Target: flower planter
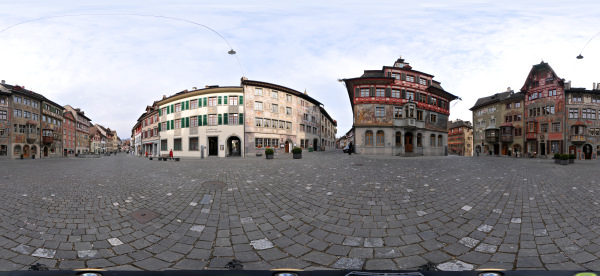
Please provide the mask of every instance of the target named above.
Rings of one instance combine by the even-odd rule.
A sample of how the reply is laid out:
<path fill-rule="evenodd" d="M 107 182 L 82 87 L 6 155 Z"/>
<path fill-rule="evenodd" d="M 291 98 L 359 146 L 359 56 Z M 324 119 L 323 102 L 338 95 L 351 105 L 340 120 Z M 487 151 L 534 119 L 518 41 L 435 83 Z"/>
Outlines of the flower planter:
<path fill-rule="evenodd" d="M 560 164 L 563 165 L 568 165 L 568 160 L 560 160 Z"/>
<path fill-rule="evenodd" d="M 301 159 L 302 158 L 302 154 L 301 153 L 299 154 L 293 154 L 293 159 Z"/>
<path fill-rule="evenodd" d="M 274 155 L 273 154 L 264 155 L 266 156 L 266 159 L 273 159 Z"/>

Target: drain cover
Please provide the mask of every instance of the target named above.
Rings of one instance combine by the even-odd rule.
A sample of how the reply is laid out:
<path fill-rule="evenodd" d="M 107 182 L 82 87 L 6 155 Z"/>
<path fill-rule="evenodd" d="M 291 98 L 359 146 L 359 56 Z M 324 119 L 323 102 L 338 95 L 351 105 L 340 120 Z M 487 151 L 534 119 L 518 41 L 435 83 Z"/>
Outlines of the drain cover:
<path fill-rule="evenodd" d="M 158 217 L 158 214 L 148 209 L 141 209 L 139 210 L 134 212 L 130 214 L 131 217 L 141 224 L 145 224 L 153 219 Z"/>
<path fill-rule="evenodd" d="M 226 187 L 226 183 L 225 183 L 221 181 L 206 181 L 208 182 L 204 182 L 203 185 L 204 188 L 213 189 L 221 189 L 225 187 Z"/>

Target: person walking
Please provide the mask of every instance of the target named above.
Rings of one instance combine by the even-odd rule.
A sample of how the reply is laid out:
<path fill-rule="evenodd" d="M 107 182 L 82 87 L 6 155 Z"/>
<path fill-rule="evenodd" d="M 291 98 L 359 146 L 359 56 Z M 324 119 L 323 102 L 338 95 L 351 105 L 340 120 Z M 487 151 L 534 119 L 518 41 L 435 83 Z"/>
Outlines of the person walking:
<path fill-rule="evenodd" d="M 171 149 L 169 153 L 169 157 L 172 158 L 173 158 L 173 150 Z"/>
<path fill-rule="evenodd" d="M 351 141 L 349 144 L 348 151 L 349 155 L 351 155 L 353 151 L 353 145 Z"/>

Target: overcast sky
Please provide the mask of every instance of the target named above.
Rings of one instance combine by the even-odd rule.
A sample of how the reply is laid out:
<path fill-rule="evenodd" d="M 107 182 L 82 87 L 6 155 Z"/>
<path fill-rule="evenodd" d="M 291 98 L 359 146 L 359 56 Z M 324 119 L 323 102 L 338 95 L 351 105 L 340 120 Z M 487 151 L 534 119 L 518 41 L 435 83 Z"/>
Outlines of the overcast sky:
<path fill-rule="evenodd" d="M 451 119 L 473 120 L 470 109 L 478 98 L 504 91 L 509 87 L 519 92 L 532 65 L 545 61 L 551 65 L 559 77 L 573 82 L 573 86 L 591 89 L 593 82 L 600 82 L 600 36 L 592 39 L 600 30 L 600 1 L 453 1 L 449 0 L 427 1 L 348 1 L 98 1 L 73 1 L 4 1 L 0 10 L 0 29 L 32 20 L 0 32 L 0 79 L 35 91 L 58 103 L 81 108 L 93 122 L 116 130 L 121 138 L 128 138 L 137 119 L 153 101 L 186 89 L 208 85 L 238 86 L 241 77 L 278 84 L 300 91 L 307 90 L 309 95 L 324 104 L 327 111 L 338 123 L 338 137 L 344 135 L 352 126 L 352 113 L 346 89 L 337 79 L 358 77 L 366 70 L 390 66 L 400 55 L 416 70 L 432 74 L 444 89 L 463 99 L 451 103 Z M 225 38 L 237 53 L 237 57 L 227 54 L 230 46 L 218 35 L 197 23 L 208 26 Z M 580 61 L 575 58 L 591 38 Z"/>

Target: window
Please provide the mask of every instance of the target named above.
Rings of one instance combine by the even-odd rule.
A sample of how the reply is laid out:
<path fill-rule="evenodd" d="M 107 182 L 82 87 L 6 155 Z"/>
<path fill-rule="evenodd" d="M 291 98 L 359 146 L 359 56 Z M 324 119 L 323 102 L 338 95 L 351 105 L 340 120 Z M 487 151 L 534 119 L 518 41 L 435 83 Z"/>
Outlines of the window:
<path fill-rule="evenodd" d="M 411 75 L 407 75 L 406 77 L 406 81 L 413 82 L 415 82 L 415 77 Z"/>
<path fill-rule="evenodd" d="M 229 113 L 229 120 L 228 124 L 231 125 L 237 125 L 239 124 L 239 120 L 238 113 Z"/>
<path fill-rule="evenodd" d="M 190 103 L 190 107 L 191 109 L 195 109 L 198 108 L 198 100 L 191 100 Z"/>
<path fill-rule="evenodd" d="M 427 85 L 427 80 L 422 78 L 420 78 L 419 81 L 420 84 L 423 85 Z"/>
<path fill-rule="evenodd" d="M 272 91 L 271 93 L 271 97 L 275 99 L 279 98 L 278 97 L 278 92 L 276 91 Z"/>
<path fill-rule="evenodd" d="M 273 128 L 277 128 L 278 126 L 278 120 L 272 120 L 272 126 Z M 271 120 L 268 121 L 271 122 Z"/>
<path fill-rule="evenodd" d="M 437 123 L 437 115 L 435 114 L 430 114 L 430 121 L 435 123 L 436 121 Z"/>
<path fill-rule="evenodd" d="M 396 98 L 400 98 L 401 96 L 401 91 L 397 89 L 392 89 L 391 92 L 391 97 Z"/>
<path fill-rule="evenodd" d="M 541 129 L 542 134 L 543 133 L 547 133 L 548 131 L 548 125 L 549 124 L 545 123 L 540 125 Z"/>
<path fill-rule="evenodd" d="M 423 120 L 423 111 L 421 110 L 417 110 L 417 120 Z"/>
<path fill-rule="evenodd" d="M 286 128 L 287 130 L 291 130 L 292 129 L 292 125 L 291 122 L 286 122 Z"/>
<path fill-rule="evenodd" d="M 402 136 L 401 132 L 397 131 L 395 137 L 396 135 L 396 140 L 395 142 L 396 146 L 402 146 Z"/>
<path fill-rule="evenodd" d="M 288 102 L 292 102 L 292 95 L 288 94 L 286 94 L 286 101 Z"/>
<path fill-rule="evenodd" d="M 490 125 L 496 126 L 495 125 L 495 118 L 491 119 L 490 120 Z"/>
<path fill-rule="evenodd" d="M 385 115 L 385 107 L 376 107 L 375 110 L 375 117 L 384 117 Z"/>
<path fill-rule="evenodd" d="M 174 139 L 174 149 L 172 150 L 177 151 L 181 151 L 182 149 L 182 139 L 180 138 L 176 138 L 178 139 Z"/>
<path fill-rule="evenodd" d="M 230 96 L 229 99 L 229 105 L 238 105 L 239 101 L 238 103 L 238 97 L 236 96 Z"/>
<path fill-rule="evenodd" d="M 365 137 L 365 146 L 373 146 L 373 132 L 369 130 L 367 132 L 366 130 Z"/>
<path fill-rule="evenodd" d="M 255 110 L 263 110 L 263 103 L 261 102 L 257 102 L 259 101 L 255 102 Z"/>
<path fill-rule="evenodd" d="M 189 138 L 189 150 L 192 151 L 197 151 L 198 149 L 198 137 L 191 137 L 193 138 Z"/>
<path fill-rule="evenodd" d="M 176 129 L 180 129 L 181 127 L 181 119 L 177 119 L 175 120 L 175 124 L 174 128 Z"/>
<path fill-rule="evenodd" d="M 505 122 L 512 122 L 512 116 L 505 116 Z"/>
<path fill-rule="evenodd" d="M 434 147 L 435 145 L 435 136 L 436 135 L 432 134 L 430 136 L 430 147 Z"/>
<path fill-rule="evenodd" d="M 255 91 L 255 95 L 262 96 L 262 88 L 256 88 Z"/>
<path fill-rule="evenodd" d="M 442 135 L 438 135 L 438 147 L 442 147 L 443 145 L 442 146 L 443 139 Z"/>
<path fill-rule="evenodd" d="M 166 131 L 167 129 L 167 122 L 162 122 L 162 126 L 161 129 L 162 131 Z"/>
<path fill-rule="evenodd" d="M 274 113 L 278 113 L 278 105 L 276 104 L 271 104 L 271 112 Z"/>
<path fill-rule="evenodd" d="M 360 97 L 369 97 L 369 88 L 361 88 L 360 91 Z"/>
<path fill-rule="evenodd" d="M 519 102 L 515 102 L 514 107 L 517 108 L 521 107 L 521 103 Z"/>
<path fill-rule="evenodd" d="M 209 97 L 208 100 L 208 105 L 209 107 L 213 106 L 217 106 L 218 105 L 217 98 L 218 97 Z"/>
<path fill-rule="evenodd" d="M 506 105 L 506 109 L 511 109 L 512 105 L 512 103 L 507 103 Z"/>
<path fill-rule="evenodd" d="M 417 135 L 417 145 L 418 147 L 422 147 L 422 135 L 423 134 L 419 133 Z"/>
<path fill-rule="evenodd" d="M 260 148 L 263 146 L 263 139 L 261 138 L 255 138 L 255 147 Z"/>
<path fill-rule="evenodd" d="M 213 126 L 214 126 L 218 125 L 217 116 L 216 114 L 209 114 L 208 117 L 208 125 Z"/>
<path fill-rule="evenodd" d="M 263 118 L 255 118 L 255 126 L 258 127 L 262 127 L 263 125 Z"/>
<path fill-rule="evenodd" d="M 556 90 L 555 88 L 554 90 L 550 90 L 549 89 L 548 94 L 549 98 L 551 96 L 555 96 L 557 95 Z"/>
<path fill-rule="evenodd" d="M 396 80 L 400 80 L 400 74 L 395 73 L 391 73 L 391 77 L 395 78 Z"/>
<path fill-rule="evenodd" d="M 578 118 L 579 116 L 578 117 L 579 113 L 579 110 L 577 109 L 570 108 L 569 111 L 569 118 Z"/>
<path fill-rule="evenodd" d="M 385 89 L 383 88 L 376 88 L 375 95 L 377 97 L 385 97 Z"/>
<path fill-rule="evenodd" d="M 384 146 L 384 131 L 380 130 L 378 130 L 376 136 L 376 145 L 379 146 Z"/>
<path fill-rule="evenodd" d="M 0 120 L 7 120 L 7 111 L 3 110 L 0 110 Z"/>
<path fill-rule="evenodd" d="M 594 103 L 600 103 L 600 97 L 594 96 L 591 98 L 591 102 Z"/>
<path fill-rule="evenodd" d="M 286 107 L 286 115 L 292 115 L 292 108 L 290 107 Z"/>
<path fill-rule="evenodd" d="M 283 121 L 279 121 L 278 123 L 279 129 L 284 129 L 285 127 L 285 122 Z M 273 121 L 275 121 L 274 119 Z"/>
<path fill-rule="evenodd" d="M 190 126 L 193 127 L 194 127 L 198 126 L 198 117 L 196 116 L 191 116 L 190 119 Z"/>
<path fill-rule="evenodd" d="M 271 119 L 264 119 L 263 121 L 264 127 L 269 128 L 271 125 Z"/>
<path fill-rule="evenodd" d="M 513 117 L 514 121 L 521 121 L 521 115 L 514 115 Z"/>
<path fill-rule="evenodd" d="M 164 116 L 167 114 L 167 108 L 165 107 L 163 108 L 162 109 L 162 113 L 161 111 L 163 117 Z"/>
<path fill-rule="evenodd" d="M 394 109 L 394 117 L 397 118 L 402 118 L 402 107 L 398 106 L 395 106 Z"/>
<path fill-rule="evenodd" d="M 414 100 L 415 99 L 415 95 L 414 92 L 411 91 L 407 91 L 406 94 L 406 99 L 410 100 Z"/>
<path fill-rule="evenodd" d="M 175 104 L 175 112 L 181 112 L 181 109 L 182 103 L 179 103 Z"/>
<path fill-rule="evenodd" d="M 582 96 L 580 95 L 572 95 L 572 101 L 575 102 L 582 102 Z"/>

